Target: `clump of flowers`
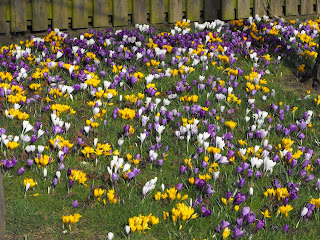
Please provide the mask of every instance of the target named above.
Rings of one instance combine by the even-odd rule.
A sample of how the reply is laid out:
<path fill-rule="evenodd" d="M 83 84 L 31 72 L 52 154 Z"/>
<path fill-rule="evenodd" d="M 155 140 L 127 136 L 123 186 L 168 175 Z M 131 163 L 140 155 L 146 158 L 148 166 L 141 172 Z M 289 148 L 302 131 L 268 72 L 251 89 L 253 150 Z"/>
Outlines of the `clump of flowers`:
<path fill-rule="evenodd" d="M 80 185 L 81 184 L 87 187 L 87 184 L 85 183 L 87 180 L 86 173 L 84 173 L 84 172 L 80 170 L 76 170 L 72 169 L 71 172 L 70 177 L 69 175 L 70 180 L 74 181 L 72 183 L 75 181 L 78 181 Z"/>
<path fill-rule="evenodd" d="M 195 212 L 195 210 L 190 206 L 188 206 L 183 203 L 177 203 L 176 208 L 172 208 L 171 213 L 171 217 L 173 221 L 173 222 L 177 222 L 179 220 L 184 221 L 194 219 L 198 217 L 198 214 L 193 212 Z M 168 216 L 169 218 L 169 212 L 164 212 L 164 219 L 165 221 Z"/>
<path fill-rule="evenodd" d="M 151 213 L 147 216 L 142 216 L 141 214 L 138 216 L 136 216 L 129 218 L 128 222 L 130 227 L 131 232 L 135 232 L 136 231 L 140 233 L 142 232 L 145 233 L 145 230 L 150 229 L 152 228 L 149 228 L 159 223 L 159 218 L 156 217 L 151 214 L 153 213 Z"/>
<path fill-rule="evenodd" d="M 119 109 L 118 112 L 119 116 L 123 118 L 121 119 L 128 119 L 133 120 L 135 117 L 135 111 L 133 109 L 125 108 L 123 109 Z"/>
<path fill-rule="evenodd" d="M 75 213 L 72 215 L 62 216 L 63 226 L 64 227 L 68 225 L 68 226 L 71 232 L 71 225 L 79 221 L 79 219 L 83 216 L 77 213 Z"/>

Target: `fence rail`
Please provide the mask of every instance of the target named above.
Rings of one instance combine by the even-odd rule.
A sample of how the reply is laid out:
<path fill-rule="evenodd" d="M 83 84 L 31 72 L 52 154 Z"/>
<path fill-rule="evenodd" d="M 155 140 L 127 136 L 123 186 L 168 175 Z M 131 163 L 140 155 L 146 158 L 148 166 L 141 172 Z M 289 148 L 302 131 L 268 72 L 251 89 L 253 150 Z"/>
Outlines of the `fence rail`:
<path fill-rule="evenodd" d="M 11 33 L 24 32 L 29 29 L 33 31 L 46 31 L 49 27 L 62 29 L 66 29 L 70 28 L 75 29 L 88 28 L 90 23 L 93 27 L 124 26 L 139 23 L 173 23 L 184 18 L 190 19 L 192 21 L 210 21 L 218 18 L 224 20 L 229 20 L 241 18 L 246 18 L 252 15 L 265 15 L 288 16 L 320 14 L 320 0 L 0 0 L 0 33 L 8 32 L 8 25 Z"/>

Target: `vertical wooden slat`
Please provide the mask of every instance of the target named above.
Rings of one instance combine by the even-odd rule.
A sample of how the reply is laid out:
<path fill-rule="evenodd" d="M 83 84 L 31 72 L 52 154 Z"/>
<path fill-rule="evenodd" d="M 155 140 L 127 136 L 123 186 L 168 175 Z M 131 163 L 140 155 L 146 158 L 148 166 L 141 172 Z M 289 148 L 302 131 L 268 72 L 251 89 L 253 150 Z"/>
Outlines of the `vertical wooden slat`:
<path fill-rule="evenodd" d="M 26 1 L 24 0 L 12 0 L 10 1 L 11 25 L 11 31 L 12 33 L 17 32 L 22 32 L 27 31 L 27 16 Z"/>
<path fill-rule="evenodd" d="M 72 11 L 72 28 L 75 29 L 84 28 L 88 28 L 88 5 L 87 0 L 73 0 Z"/>
<path fill-rule="evenodd" d="M 63 29 L 67 29 L 68 27 L 68 0 L 52 0 L 52 24 L 53 28 Z"/>
<path fill-rule="evenodd" d="M 0 0 L 0 33 L 5 33 L 6 31 L 6 0 Z"/>
<path fill-rule="evenodd" d="M 301 15 L 305 15 L 312 14 L 314 13 L 313 8 L 313 0 L 301 0 L 301 8 L 300 6 L 301 11 Z"/>
<path fill-rule="evenodd" d="M 285 3 L 285 15 L 288 16 L 294 16 L 298 15 L 298 0 L 286 0 Z"/>
<path fill-rule="evenodd" d="M 93 27 L 104 27 L 109 26 L 109 22 L 107 8 L 107 2 L 104 0 L 93 0 Z"/>
<path fill-rule="evenodd" d="M 150 22 L 154 24 L 155 23 L 163 23 L 165 22 L 164 5 L 164 0 L 151 0 L 151 5 L 150 18 Z"/>
<path fill-rule="evenodd" d="M 316 13 L 319 14 L 320 14 L 320 0 L 316 0 Z"/>
<path fill-rule="evenodd" d="M 47 30 L 48 26 L 48 21 L 47 0 L 33 0 L 31 1 L 32 5 L 32 31 L 40 31 Z"/>
<path fill-rule="evenodd" d="M 128 7 L 127 0 L 113 0 L 113 26 L 124 26 L 128 25 Z"/>
<path fill-rule="evenodd" d="M 253 9 L 254 15 L 257 15 L 262 16 L 267 14 L 266 12 L 267 4 L 266 0 L 254 0 L 254 5 Z"/>
<path fill-rule="evenodd" d="M 200 19 L 200 0 L 187 0 L 187 19 L 191 21 L 199 21 Z"/>
<path fill-rule="evenodd" d="M 133 0 L 133 23 L 136 24 L 142 24 L 147 23 L 147 1 L 145 0 Z"/>
<path fill-rule="evenodd" d="M 271 0 L 270 5 L 270 11 L 272 15 L 280 17 L 282 16 L 282 0 Z"/>
<path fill-rule="evenodd" d="M 237 14 L 237 18 L 241 19 L 242 18 L 248 18 L 250 15 L 250 0 L 237 0 L 237 11 L 236 9 Z"/>
<path fill-rule="evenodd" d="M 221 3 L 222 20 L 231 20 L 235 18 L 235 14 L 234 9 L 235 8 L 234 4 L 234 0 L 223 0 Z"/>
<path fill-rule="evenodd" d="M 203 9 L 204 13 L 204 20 L 206 21 L 210 21 L 214 20 L 218 18 L 218 0 L 205 0 L 204 3 Z"/>
<path fill-rule="evenodd" d="M 182 0 L 169 0 L 169 7 L 168 22 L 170 23 L 174 23 L 178 21 L 182 21 Z"/>

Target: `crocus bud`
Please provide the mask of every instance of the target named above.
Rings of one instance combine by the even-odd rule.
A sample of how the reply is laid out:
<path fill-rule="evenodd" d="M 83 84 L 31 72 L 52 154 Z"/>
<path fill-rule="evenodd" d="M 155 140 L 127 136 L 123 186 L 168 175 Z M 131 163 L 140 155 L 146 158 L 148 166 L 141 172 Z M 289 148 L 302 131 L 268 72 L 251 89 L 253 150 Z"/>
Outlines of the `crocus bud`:
<path fill-rule="evenodd" d="M 58 168 L 59 172 L 60 171 L 65 169 L 65 165 L 62 163 L 61 162 Z M 71 175 L 71 172 L 70 173 Z"/>
<path fill-rule="evenodd" d="M 44 178 L 48 177 L 47 176 L 47 169 L 45 168 L 44 167 L 43 172 Z"/>
<path fill-rule="evenodd" d="M 180 191 L 183 187 L 183 183 L 178 183 L 176 187 L 177 191 Z"/>
<path fill-rule="evenodd" d="M 56 172 L 56 176 L 59 180 L 61 176 L 61 172 L 59 171 Z"/>
<path fill-rule="evenodd" d="M 30 168 L 32 166 L 34 161 L 32 159 L 28 159 L 27 162 L 27 164 Z"/>
<path fill-rule="evenodd" d="M 112 240 L 114 238 L 114 234 L 111 232 L 109 232 L 108 235 L 108 240 Z"/>
<path fill-rule="evenodd" d="M 76 200 L 75 199 L 72 205 L 75 209 L 76 208 L 78 207 L 78 201 Z"/>
<path fill-rule="evenodd" d="M 159 166 L 161 167 L 164 161 L 163 159 L 159 159 L 158 162 Z"/>
<path fill-rule="evenodd" d="M 17 173 L 19 174 L 17 175 L 22 175 L 25 171 L 24 167 L 21 167 L 19 168 Z"/>
<path fill-rule="evenodd" d="M 113 182 L 115 182 L 118 178 L 119 177 L 118 174 L 114 173 L 113 172 L 112 177 Z"/>
<path fill-rule="evenodd" d="M 58 183 L 58 178 L 54 178 L 53 183 L 53 185 L 55 188 Z"/>
<path fill-rule="evenodd" d="M 127 225 L 125 227 L 125 233 L 128 235 L 130 232 L 130 227 L 131 226 Z"/>
<path fill-rule="evenodd" d="M 249 195 L 252 196 L 253 196 L 253 187 L 250 187 L 249 190 Z"/>

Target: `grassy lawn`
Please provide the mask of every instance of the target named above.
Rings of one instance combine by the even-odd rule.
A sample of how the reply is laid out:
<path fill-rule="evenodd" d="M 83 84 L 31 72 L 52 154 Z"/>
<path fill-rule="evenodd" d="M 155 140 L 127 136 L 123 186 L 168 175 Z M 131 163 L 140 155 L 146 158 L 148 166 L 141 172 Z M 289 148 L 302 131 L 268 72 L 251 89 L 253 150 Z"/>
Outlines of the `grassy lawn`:
<path fill-rule="evenodd" d="M 317 56 L 319 20 L 287 21 L 254 18 L 226 23 L 219 21 L 202 25 L 179 21 L 173 28 L 159 29 L 141 25 L 129 30 L 109 29 L 89 32 L 73 37 L 56 29 L 43 38 L 33 38 L 0 48 L 0 116 L 1 145 L 0 158 L 6 196 L 6 239 L 236 239 L 318 239 L 320 198 L 319 121 L 320 94 L 309 83 L 301 83 L 300 79 L 310 73 Z"/>

